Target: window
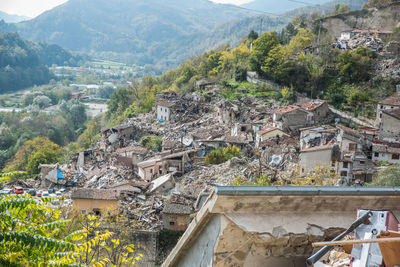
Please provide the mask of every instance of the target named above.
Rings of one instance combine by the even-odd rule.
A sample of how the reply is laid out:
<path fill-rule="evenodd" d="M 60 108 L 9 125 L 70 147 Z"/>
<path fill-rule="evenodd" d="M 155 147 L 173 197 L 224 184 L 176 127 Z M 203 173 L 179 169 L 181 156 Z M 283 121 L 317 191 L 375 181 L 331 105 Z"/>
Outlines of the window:
<path fill-rule="evenodd" d="M 349 145 L 349 149 L 350 151 L 354 151 L 357 150 L 357 144 L 353 143 L 350 143 Z"/>
<path fill-rule="evenodd" d="M 348 162 L 343 162 L 343 168 L 347 169 L 348 167 Z M 346 176 L 347 176 L 347 175 L 346 174 Z"/>
<path fill-rule="evenodd" d="M 86 215 L 88 214 L 87 210 L 81 210 L 81 214 Z"/>
<path fill-rule="evenodd" d="M 377 152 L 375 152 L 374 155 L 375 157 L 379 157 L 379 153 Z"/>
<path fill-rule="evenodd" d="M 382 118 L 382 113 L 380 113 L 380 118 Z"/>
<path fill-rule="evenodd" d="M 346 177 L 347 175 L 347 171 L 341 171 L 340 175 L 343 177 Z"/>
<path fill-rule="evenodd" d="M 392 159 L 395 160 L 399 160 L 400 159 L 400 155 L 398 154 L 392 154 Z"/>
<path fill-rule="evenodd" d="M 173 221 L 171 221 L 169 222 L 170 226 L 174 226 L 175 224 L 175 222 Z"/>
<path fill-rule="evenodd" d="M 362 165 L 365 164 L 365 161 L 360 161 L 361 166 Z"/>

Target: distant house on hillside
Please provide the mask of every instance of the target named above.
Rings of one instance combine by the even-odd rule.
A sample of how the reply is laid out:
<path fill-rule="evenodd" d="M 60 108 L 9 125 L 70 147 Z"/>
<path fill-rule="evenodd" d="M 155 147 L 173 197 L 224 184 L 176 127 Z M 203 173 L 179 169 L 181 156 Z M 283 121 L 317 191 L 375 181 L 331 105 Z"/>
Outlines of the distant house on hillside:
<path fill-rule="evenodd" d="M 175 105 L 174 103 L 167 100 L 161 100 L 157 101 L 157 119 L 160 121 L 166 121 L 166 122 L 170 121 L 172 110 L 173 106 Z"/>

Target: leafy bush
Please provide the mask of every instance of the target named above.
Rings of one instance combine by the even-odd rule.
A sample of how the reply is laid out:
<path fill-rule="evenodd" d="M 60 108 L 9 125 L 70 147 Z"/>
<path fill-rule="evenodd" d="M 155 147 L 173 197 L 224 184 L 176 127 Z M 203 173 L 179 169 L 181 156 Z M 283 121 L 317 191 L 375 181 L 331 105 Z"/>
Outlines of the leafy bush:
<path fill-rule="evenodd" d="M 145 136 L 140 139 L 140 144 L 147 148 L 148 149 L 156 152 L 160 152 L 162 149 L 162 137 L 158 136 Z"/>
<path fill-rule="evenodd" d="M 233 145 L 234 146 L 230 146 L 216 150 L 211 151 L 206 157 L 204 161 L 210 164 L 220 164 L 227 161 L 232 158 L 235 157 L 241 157 L 241 153 L 239 148 Z"/>
<path fill-rule="evenodd" d="M 372 182 L 367 185 L 369 186 L 389 186 L 391 187 L 400 186 L 400 164 L 395 164 L 379 171 L 377 178 L 375 178 Z"/>
<path fill-rule="evenodd" d="M 117 238 L 118 234 L 100 228 L 99 218 L 89 215 L 80 227 L 77 222 L 61 218 L 61 210 L 50 208 L 51 198 L 36 199 L 28 195 L 2 195 L 0 199 L 0 215 L 1 219 L 0 230 L 0 266 L 132 266 L 143 256 L 135 253 L 133 244 L 124 244 Z"/>

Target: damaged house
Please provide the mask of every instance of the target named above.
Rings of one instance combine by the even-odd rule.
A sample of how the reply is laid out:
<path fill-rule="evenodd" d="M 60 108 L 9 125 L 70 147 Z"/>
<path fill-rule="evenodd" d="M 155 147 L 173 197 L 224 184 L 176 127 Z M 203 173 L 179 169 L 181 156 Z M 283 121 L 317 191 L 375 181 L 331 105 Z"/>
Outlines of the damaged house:
<path fill-rule="evenodd" d="M 378 140 L 373 140 L 372 149 L 372 159 L 375 161 L 383 161 L 391 163 L 400 163 L 400 142 L 390 142 Z"/>
<path fill-rule="evenodd" d="M 328 125 L 322 125 L 320 126 L 314 126 L 300 129 L 300 147 L 301 149 L 324 145 L 328 144 L 329 143 L 336 138 L 336 134 L 337 130 L 333 127 Z"/>
<path fill-rule="evenodd" d="M 280 138 L 290 136 L 281 130 L 273 126 L 266 126 L 255 132 L 256 139 L 255 141 L 255 145 L 258 147 L 260 147 L 264 141 L 268 140 L 272 138 Z"/>
<path fill-rule="evenodd" d="M 313 100 L 309 102 L 301 105 L 301 108 L 311 113 L 312 114 L 311 123 L 311 124 L 315 124 L 328 123 L 334 118 L 331 116 L 331 112 L 329 108 L 328 102 L 325 100 Z"/>
<path fill-rule="evenodd" d="M 102 140 L 104 140 L 101 144 L 100 148 L 109 152 L 111 152 L 119 148 L 127 146 L 129 142 L 133 140 L 138 141 L 143 134 L 142 129 L 138 127 L 133 123 L 126 122 L 128 123 L 123 124 L 113 127 L 105 129 L 101 131 Z M 109 150 L 112 149 L 112 151 Z"/>
<path fill-rule="evenodd" d="M 388 111 L 396 108 L 400 108 L 400 91 L 397 91 L 396 93 L 379 102 L 378 101 L 377 109 L 377 113 L 376 111 L 377 116 L 376 119 L 376 123 L 377 127 L 379 127 L 381 122 L 382 114 L 383 111 Z"/>
<path fill-rule="evenodd" d="M 159 121 L 163 121 L 167 122 L 170 121 L 171 117 L 171 115 L 173 112 L 173 108 L 175 105 L 175 103 L 167 100 L 160 100 L 156 102 L 157 114 L 157 118 Z"/>
<path fill-rule="evenodd" d="M 372 181 L 373 177 L 376 173 L 376 166 L 372 160 L 367 158 L 364 152 L 360 151 L 349 151 L 351 152 L 346 152 L 342 154 L 338 172 L 341 177 L 345 179 L 348 185 L 353 184 L 357 181 L 364 183 Z"/>
<path fill-rule="evenodd" d="M 217 110 L 216 115 L 217 119 L 220 123 L 229 124 L 233 124 L 239 122 L 244 122 L 246 117 L 246 111 L 239 101 L 223 100 L 217 104 Z"/>
<path fill-rule="evenodd" d="M 193 157 L 197 154 L 198 150 L 190 150 L 174 153 L 171 151 L 167 151 L 154 157 L 138 163 L 137 165 L 138 169 L 138 175 L 143 179 L 150 182 L 156 177 L 167 174 L 172 172 L 180 175 L 184 174 L 192 165 L 192 161 Z"/>
<path fill-rule="evenodd" d="M 162 212 L 163 227 L 166 229 L 176 231 L 182 231 L 186 230 L 187 227 L 191 220 L 190 216 L 193 212 L 193 210 L 191 206 L 178 203 L 167 203 L 164 208 Z"/>
<path fill-rule="evenodd" d="M 290 106 L 286 107 L 273 111 L 273 126 L 278 128 L 286 132 L 290 132 L 298 129 L 304 127 L 309 126 L 313 124 L 313 114 L 303 109 L 298 106 Z"/>
<path fill-rule="evenodd" d="M 138 145 L 133 145 L 126 147 L 117 149 L 114 154 L 115 154 L 116 159 L 116 163 L 117 165 L 120 161 L 122 165 L 127 165 L 131 166 L 143 161 L 144 157 L 150 152 L 147 149 L 142 146 Z"/>
<path fill-rule="evenodd" d="M 381 113 L 380 130 L 379 135 L 379 139 L 391 142 L 400 142 L 400 108 L 396 108 L 388 110 L 383 110 Z"/>
<path fill-rule="evenodd" d="M 330 169 L 336 173 L 338 166 L 338 162 L 340 159 L 340 151 L 338 146 L 333 143 L 329 143 L 324 145 L 307 148 L 303 148 L 300 152 L 300 171 L 302 174 L 312 172 L 315 168 L 320 167 L 325 167 Z"/>
<path fill-rule="evenodd" d="M 118 210 L 119 204 L 119 191 L 112 189 L 103 189 L 81 188 L 77 188 L 72 191 L 71 198 L 73 202 L 73 209 L 80 211 L 83 214 L 89 214 L 93 213 L 100 216 L 101 212 L 108 210 L 113 211 Z"/>

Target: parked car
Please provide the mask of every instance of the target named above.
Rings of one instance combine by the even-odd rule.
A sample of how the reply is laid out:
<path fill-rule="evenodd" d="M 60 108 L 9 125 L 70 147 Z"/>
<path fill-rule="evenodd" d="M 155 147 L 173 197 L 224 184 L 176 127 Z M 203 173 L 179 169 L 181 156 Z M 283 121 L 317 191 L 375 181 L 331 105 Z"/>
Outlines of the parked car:
<path fill-rule="evenodd" d="M 55 190 L 53 189 L 48 189 L 48 193 L 51 194 L 55 192 Z"/>
<path fill-rule="evenodd" d="M 42 195 L 42 190 L 39 190 L 36 195 L 37 197 L 41 197 Z"/>
<path fill-rule="evenodd" d="M 13 188 L 13 192 L 16 194 L 23 194 L 24 193 L 24 189 L 21 187 L 17 186 Z"/>
<path fill-rule="evenodd" d="M 10 194 L 14 191 L 12 189 L 8 188 L 2 188 L 4 189 L 0 190 L 0 195 L 6 194 Z"/>
<path fill-rule="evenodd" d="M 28 189 L 28 194 L 32 196 L 36 196 L 36 190 L 32 188 L 30 189 Z"/>
<path fill-rule="evenodd" d="M 56 190 L 55 195 L 60 196 L 62 195 L 62 192 L 58 191 L 57 192 Z"/>
<path fill-rule="evenodd" d="M 41 197 L 49 197 L 49 195 L 48 191 L 42 191 Z"/>

